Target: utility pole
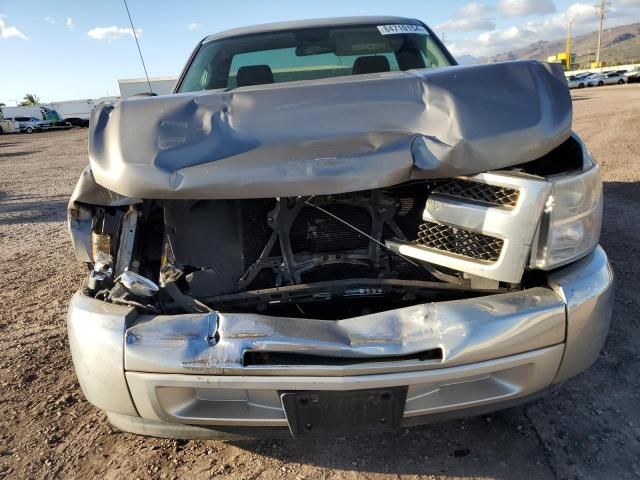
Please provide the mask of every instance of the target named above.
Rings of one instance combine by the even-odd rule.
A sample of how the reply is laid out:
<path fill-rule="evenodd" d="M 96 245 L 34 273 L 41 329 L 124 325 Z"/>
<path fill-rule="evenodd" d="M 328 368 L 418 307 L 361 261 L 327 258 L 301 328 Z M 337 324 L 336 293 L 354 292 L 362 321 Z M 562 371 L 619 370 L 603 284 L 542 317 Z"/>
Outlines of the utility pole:
<path fill-rule="evenodd" d="M 565 51 L 566 59 L 566 70 L 569 71 L 571 66 L 571 38 L 572 20 L 570 20 L 569 19 L 567 28 L 566 47 L 566 53 Z"/>
<path fill-rule="evenodd" d="M 602 35 L 603 31 L 603 27 L 605 12 L 605 0 L 600 0 L 599 11 L 599 27 L 597 44 L 596 57 L 596 68 L 600 68 L 601 66 L 600 62 L 601 48 Z"/>

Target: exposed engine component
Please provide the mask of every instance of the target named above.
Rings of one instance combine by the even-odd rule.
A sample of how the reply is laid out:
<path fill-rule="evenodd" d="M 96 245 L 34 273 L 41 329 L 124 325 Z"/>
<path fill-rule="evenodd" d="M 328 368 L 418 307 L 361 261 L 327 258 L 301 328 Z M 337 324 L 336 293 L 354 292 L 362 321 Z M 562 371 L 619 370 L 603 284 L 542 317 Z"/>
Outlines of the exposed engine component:
<path fill-rule="evenodd" d="M 116 279 L 116 283 L 125 291 L 135 297 L 149 299 L 154 297 L 159 290 L 159 287 L 152 281 L 134 272 L 129 271 L 125 271 Z"/>
<path fill-rule="evenodd" d="M 389 251 L 384 244 L 384 239 L 395 238 L 416 240 L 424 206 L 430 190 L 429 183 L 420 181 L 392 188 L 325 196 L 229 201 L 170 201 L 164 203 L 166 229 L 163 259 L 186 273 L 185 279 L 194 297 L 209 297 L 233 292 L 352 278 L 375 278 L 434 279 L 432 274 L 418 262 Z"/>
<path fill-rule="evenodd" d="M 154 312 L 159 312 L 158 308 L 154 306 L 154 298 L 159 291 L 159 287 L 152 281 L 134 272 L 129 271 L 125 271 L 115 279 L 114 286 L 110 289 L 99 292 L 99 295 L 112 302 L 115 303 L 133 306 Z"/>

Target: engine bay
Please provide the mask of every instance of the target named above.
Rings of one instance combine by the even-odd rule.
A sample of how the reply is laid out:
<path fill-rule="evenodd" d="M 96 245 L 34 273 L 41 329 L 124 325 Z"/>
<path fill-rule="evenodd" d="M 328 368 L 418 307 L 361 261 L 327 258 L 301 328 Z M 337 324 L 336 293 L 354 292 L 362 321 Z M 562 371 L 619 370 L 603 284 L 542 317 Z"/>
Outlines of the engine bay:
<path fill-rule="evenodd" d="M 419 239 L 424 208 L 430 194 L 446 182 L 415 181 L 389 188 L 334 195 L 238 200 L 171 200 L 144 202 L 124 207 L 99 208 L 94 215 L 93 240 L 93 258 L 106 257 L 102 263 L 96 264 L 85 287 L 90 295 L 117 303 L 133 303 L 141 308 L 157 312 L 200 311 L 206 307 L 222 311 L 252 311 L 261 313 L 331 319 L 362 315 L 423 301 L 445 300 L 497 292 L 506 289 L 496 283 L 489 288 L 472 288 L 470 281 L 459 272 L 427 265 L 392 251 L 384 243 L 391 239 L 414 242 Z M 126 269 L 127 278 L 135 273 L 142 278 L 127 281 L 143 283 L 145 278 L 160 286 L 146 296 L 131 294 L 131 288 L 115 288 Z M 135 242 L 126 239 L 130 230 L 135 231 Z M 133 248 L 122 248 L 129 241 Z"/>

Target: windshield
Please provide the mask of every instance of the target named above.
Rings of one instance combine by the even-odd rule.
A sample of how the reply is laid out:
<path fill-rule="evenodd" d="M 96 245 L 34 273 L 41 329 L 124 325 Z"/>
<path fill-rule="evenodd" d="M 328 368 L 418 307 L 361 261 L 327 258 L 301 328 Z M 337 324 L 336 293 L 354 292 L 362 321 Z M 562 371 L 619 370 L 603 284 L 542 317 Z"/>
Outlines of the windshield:
<path fill-rule="evenodd" d="M 450 59 L 424 27 L 416 25 L 381 26 L 371 25 L 357 25 L 359 26 L 304 29 L 257 34 L 211 41 L 202 45 L 191 62 L 177 92 L 232 88 L 254 85 L 326 78 L 361 74 L 447 66 L 451 65 Z M 410 33 L 403 29 L 397 27 L 407 27 Z"/>

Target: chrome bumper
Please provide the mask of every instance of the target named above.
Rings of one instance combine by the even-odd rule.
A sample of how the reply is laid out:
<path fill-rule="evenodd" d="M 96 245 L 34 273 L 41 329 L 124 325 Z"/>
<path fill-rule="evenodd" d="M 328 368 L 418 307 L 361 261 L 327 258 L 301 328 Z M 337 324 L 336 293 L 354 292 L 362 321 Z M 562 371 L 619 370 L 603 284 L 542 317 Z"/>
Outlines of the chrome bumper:
<path fill-rule="evenodd" d="M 587 257 L 549 275 L 548 285 L 518 292 L 456 301 L 425 304 L 332 322 L 263 316 L 252 314 L 199 314 L 164 316 L 138 315 L 133 309 L 112 305 L 77 294 L 72 299 L 68 320 L 69 337 L 74 364 L 83 392 L 91 403 L 111 413 L 110 418 L 141 417 L 141 421 L 210 426 L 283 426 L 287 424 L 278 393 L 283 390 L 342 390 L 400 386 L 409 386 L 404 418 L 408 419 L 495 405 L 524 398 L 583 371 L 594 362 L 607 336 L 613 300 L 613 276 L 604 251 L 599 247 Z M 245 352 L 308 355 L 307 360 L 320 356 L 346 359 L 331 365 L 313 361 L 245 366 Z M 426 351 L 440 351 L 439 357 L 426 360 L 404 356 Z M 144 428 L 134 428 L 144 434 Z"/>

